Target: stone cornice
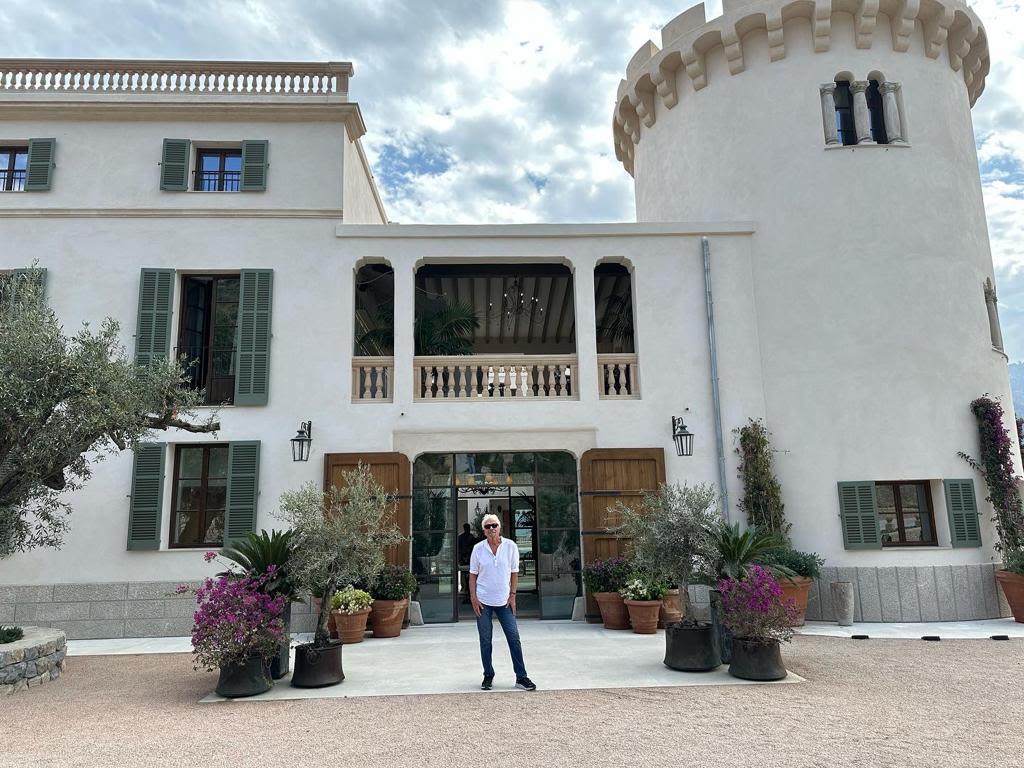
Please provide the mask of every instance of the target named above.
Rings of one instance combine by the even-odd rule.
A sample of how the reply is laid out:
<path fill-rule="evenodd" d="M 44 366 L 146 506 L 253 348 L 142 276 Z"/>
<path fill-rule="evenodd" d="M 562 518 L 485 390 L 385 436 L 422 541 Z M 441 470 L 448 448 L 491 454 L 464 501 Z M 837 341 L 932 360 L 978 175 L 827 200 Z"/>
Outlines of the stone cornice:
<path fill-rule="evenodd" d="M 270 209 L 246 208 L 164 208 L 0 208 L 0 218 L 300 218 L 305 219 L 310 218 L 343 220 L 343 210 L 339 208 L 317 209 L 284 208 Z"/>
<path fill-rule="evenodd" d="M 619 85 L 613 119 L 613 130 L 616 156 L 632 175 L 635 145 L 641 140 L 641 126 L 650 128 L 656 123 L 655 99 L 659 99 L 663 108 L 672 109 L 679 101 L 676 85 L 677 72 L 681 70 L 689 77 L 695 92 L 707 86 L 705 61 L 707 53 L 722 46 L 731 76 L 745 71 L 743 39 L 750 31 L 766 30 L 771 62 L 786 58 L 785 21 L 804 17 L 810 22 L 815 53 L 831 49 L 831 23 L 834 12 L 853 15 L 856 48 L 869 49 L 881 31 L 875 23 L 880 12 L 890 20 L 892 50 L 907 53 L 918 20 L 921 24 L 926 56 L 937 59 L 945 46 L 951 69 L 962 73 L 972 107 L 982 92 L 989 67 L 989 54 L 985 29 L 975 13 L 959 0 L 753 0 L 723 0 L 723 15 L 707 22 L 703 3 L 686 10 L 662 28 L 662 47 L 648 41 L 634 54 Z"/>
<path fill-rule="evenodd" d="M 648 236 L 713 236 L 750 235 L 756 231 L 755 223 L 747 221 L 724 222 L 691 222 L 580 224 L 437 225 L 379 225 L 339 224 L 336 228 L 336 237 L 343 238 L 386 239 L 476 239 L 593 237 Z"/>

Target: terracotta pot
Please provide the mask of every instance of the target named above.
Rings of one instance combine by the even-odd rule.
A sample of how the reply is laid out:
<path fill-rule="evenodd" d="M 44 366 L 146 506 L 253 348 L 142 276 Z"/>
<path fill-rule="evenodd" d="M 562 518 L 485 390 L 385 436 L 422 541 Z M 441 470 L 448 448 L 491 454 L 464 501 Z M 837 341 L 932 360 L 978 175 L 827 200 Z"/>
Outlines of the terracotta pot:
<path fill-rule="evenodd" d="M 742 679 L 758 681 L 780 680 L 786 677 L 787 672 L 782 659 L 779 640 L 765 642 L 740 638 L 733 638 L 732 647 L 732 658 L 728 671 L 730 675 Z"/>
<path fill-rule="evenodd" d="M 658 629 L 664 629 L 669 625 L 679 623 L 682 618 L 682 605 L 679 589 L 669 589 L 662 601 L 662 605 L 659 612 Z"/>
<path fill-rule="evenodd" d="M 996 570 L 995 576 L 1002 589 L 1015 621 L 1019 623 L 1024 623 L 1024 576 L 1007 570 Z"/>
<path fill-rule="evenodd" d="M 662 604 L 662 600 L 645 601 L 624 600 L 634 632 L 638 634 L 656 634 L 659 614 Z"/>
<path fill-rule="evenodd" d="M 345 644 L 355 644 L 363 641 L 371 608 L 367 608 L 350 614 L 337 610 L 331 610 L 332 629 L 336 630 L 338 638 Z"/>
<path fill-rule="evenodd" d="M 621 595 L 617 592 L 598 592 L 593 595 L 599 607 L 605 629 L 620 630 L 630 629 L 629 615 Z"/>
<path fill-rule="evenodd" d="M 782 601 L 792 603 L 799 613 L 791 626 L 803 626 L 805 622 L 805 616 L 807 608 L 810 587 L 813 582 L 809 577 L 796 576 L 789 578 L 781 578 L 778 582 L 782 590 Z"/>
<path fill-rule="evenodd" d="M 408 597 L 400 600 L 385 600 L 375 599 L 371 607 L 369 619 L 373 632 L 373 638 L 384 638 L 399 637 L 408 602 Z"/>

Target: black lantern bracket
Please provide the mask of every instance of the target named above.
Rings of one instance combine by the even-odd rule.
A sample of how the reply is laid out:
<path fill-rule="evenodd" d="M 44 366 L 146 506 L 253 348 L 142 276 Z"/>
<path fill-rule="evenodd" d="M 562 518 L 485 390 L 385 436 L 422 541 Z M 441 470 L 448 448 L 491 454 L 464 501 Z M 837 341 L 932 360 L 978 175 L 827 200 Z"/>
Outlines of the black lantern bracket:
<path fill-rule="evenodd" d="M 684 457 L 688 457 L 693 455 L 693 442 L 694 436 L 688 429 L 685 424 L 683 416 L 671 416 L 672 428 L 672 434 L 676 449 L 677 456 Z"/>
<path fill-rule="evenodd" d="M 299 428 L 295 436 L 290 440 L 292 451 L 292 457 L 295 462 L 304 462 L 308 461 L 310 453 L 310 447 L 312 440 L 312 423 L 310 419 L 309 421 L 300 422 Z"/>

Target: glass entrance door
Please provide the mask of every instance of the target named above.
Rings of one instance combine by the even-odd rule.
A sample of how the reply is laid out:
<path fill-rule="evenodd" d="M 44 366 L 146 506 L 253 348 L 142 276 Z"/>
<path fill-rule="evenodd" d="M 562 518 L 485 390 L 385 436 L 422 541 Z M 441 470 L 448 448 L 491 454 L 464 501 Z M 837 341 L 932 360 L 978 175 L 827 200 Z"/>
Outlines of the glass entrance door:
<path fill-rule="evenodd" d="M 496 514 L 502 523 L 502 536 L 515 542 L 521 556 L 516 601 L 520 617 L 570 618 L 575 597 L 581 594 L 580 573 L 579 512 L 575 460 L 569 453 L 426 454 L 417 459 L 414 468 L 413 509 L 413 570 L 419 585 L 417 596 L 426 622 L 474 619 L 468 593 L 469 559 L 473 546 L 483 539 L 482 518 L 487 514 Z"/>

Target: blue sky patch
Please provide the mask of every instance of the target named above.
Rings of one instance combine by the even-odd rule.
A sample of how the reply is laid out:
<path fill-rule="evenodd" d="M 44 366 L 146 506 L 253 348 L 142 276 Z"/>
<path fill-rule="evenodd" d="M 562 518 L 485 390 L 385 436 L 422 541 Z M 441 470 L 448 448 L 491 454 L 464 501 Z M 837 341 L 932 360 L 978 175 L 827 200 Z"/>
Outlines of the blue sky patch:
<path fill-rule="evenodd" d="M 454 163 L 449 147 L 435 144 L 426 139 L 416 139 L 407 143 L 389 142 L 381 146 L 376 164 L 376 178 L 391 195 L 400 195 L 409 191 L 415 179 L 424 176 L 436 176 L 445 173 Z"/>

